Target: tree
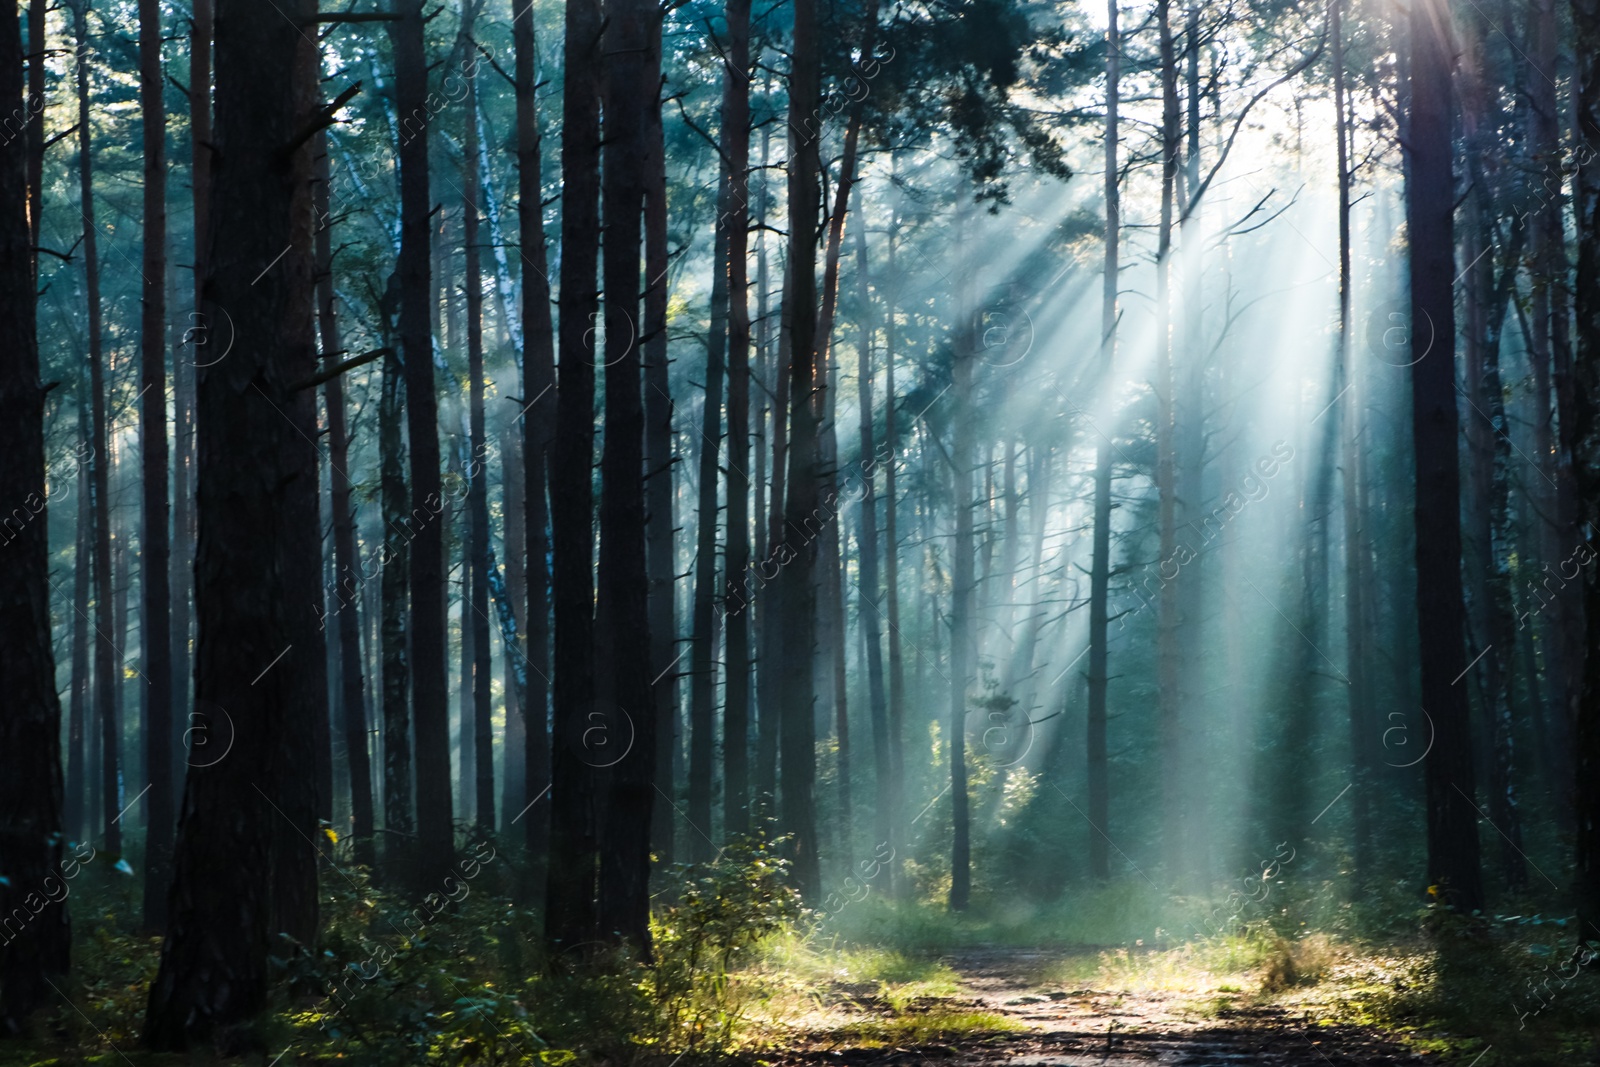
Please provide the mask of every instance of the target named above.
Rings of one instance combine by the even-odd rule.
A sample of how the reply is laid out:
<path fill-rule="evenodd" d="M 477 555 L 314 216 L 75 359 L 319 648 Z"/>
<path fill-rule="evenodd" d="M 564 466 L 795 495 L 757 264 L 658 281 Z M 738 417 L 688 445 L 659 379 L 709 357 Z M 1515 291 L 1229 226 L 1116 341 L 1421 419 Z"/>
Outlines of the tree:
<path fill-rule="evenodd" d="M 20 1035 L 48 994 L 49 977 L 68 970 L 71 923 L 64 899 L 41 915 L 36 903 L 58 878 L 64 850 L 60 720 L 50 622 L 44 433 L 45 388 L 41 382 L 35 319 L 35 289 L 27 187 L 28 140 L 13 137 L 0 144 L 0 346 L 8 354 L 0 363 L 0 498 L 8 509 L 0 561 L 0 688 L 7 696 L 0 710 L 0 914 L 10 917 L 19 909 L 36 917 L 0 949 L 0 1038 Z M 10 101 L 22 98 L 23 45 L 15 4 L 0 12 L 0 91 Z M 17 507 L 28 519 L 13 530 Z"/>
<path fill-rule="evenodd" d="M 555 381 L 552 320 L 541 185 L 541 138 L 537 112 L 533 4 L 523 4 L 514 11 L 515 89 L 518 172 L 518 208 L 521 239 L 524 338 L 523 367 L 524 414 L 523 423 L 527 559 L 527 653 L 533 676 L 522 712 L 525 718 L 525 804 L 535 804 L 550 782 L 549 683 L 549 600 L 547 468 L 555 420 L 553 397 L 546 398 Z M 523 806 L 520 818 L 526 819 L 524 840 L 534 864 L 528 884 L 542 891 L 545 855 L 549 837 L 548 805 L 530 809 Z"/>
<path fill-rule="evenodd" d="M 199 369 L 197 399 L 199 538 L 196 560 L 196 715 L 214 743 L 232 739 L 226 755 L 206 766 L 191 760 L 181 809 L 160 969 L 151 987 L 143 1041 L 154 1050 L 180 1050 L 216 1038 L 225 1049 L 239 1046 L 240 1028 L 266 1004 L 268 945 L 277 929 L 309 942 L 316 925 L 314 759 L 311 746 L 315 716 L 326 713 L 326 688 L 308 664 L 323 657 L 314 607 L 320 595 L 316 482 L 315 393 L 307 384 L 317 370 L 312 328 L 311 167 L 308 122 L 332 120 L 311 105 L 315 52 L 295 21 L 310 14 L 308 3 L 295 3 L 287 12 L 248 5 L 225 5 L 216 18 L 216 110 L 211 241 L 201 314 L 214 342 L 233 341 L 227 355 Z"/>
<path fill-rule="evenodd" d="M 1426 764 L 1428 877 L 1442 898 L 1465 912 L 1482 906 L 1470 725 L 1464 690 L 1454 684 L 1466 667 L 1463 643 L 1465 612 L 1460 576 L 1458 418 L 1455 397 L 1455 311 L 1452 291 L 1454 242 L 1451 123 L 1451 69 L 1453 64 L 1448 7 L 1439 0 L 1421 0 L 1410 9 L 1409 103 L 1403 140 L 1409 152 L 1405 195 L 1410 264 L 1412 419 L 1416 489 L 1414 508 L 1422 707 L 1433 724 L 1436 740 Z"/>
<path fill-rule="evenodd" d="M 550 476 L 554 618 L 554 648 L 551 836 L 545 921 L 546 938 L 557 946 L 575 946 L 591 940 L 595 932 L 596 849 L 595 774 L 582 746 L 593 721 L 595 690 L 592 469 L 594 448 L 595 324 L 598 308 L 600 102 L 599 55 L 602 19 L 598 0 L 568 0 L 565 16 L 566 83 L 563 96 L 561 265 L 559 284 L 557 430 L 551 453 Z"/>
<path fill-rule="evenodd" d="M 789 88 L 788 251 L 783 330 L 789 341 L 789 438 L 782 528 L 775 530 L 771 546 L 781 565 L 777 602 L 778 716 L 781 723 L 780 770 L 782 797 L 779 826 L 792 837 L 795 882 L 804 895 L 820 890 L 813 791 L 815 778 L 812 664 L 816 633 L 815 576 L 823 473 L 819 465 L 817 396 L 817 313 L 815 247 L 820 159 L 813 115 L 821 99 L 816 0 L 796 0 Z"/>
<path fill-rule="evenodd" d="M 1108 846 L 1109 806 L 1107 753 L 1108 611 L 1112 470 L 1111 441 L 1102 431 L 1096 445 L 1090 603 L 1086 736 L 1089 820 L 1091 824 L 1089 863 L 1091 877 L 1104 880 L 1110 877 Z M 1117 0 L 1107 0 L 1106 99 L 1104 162 L 1105 231 L 1101 313 L 1101 346 L 1102 374 L 1109 378 L 1115 361 L 1120 263 L 1120 178 L 1118 162 L 1121 45 Z"/>
<path fill-rule="evenodd" d="M 173 799 L 171 746 L 173 691 L 170 656 L 168 449 L 166 406 L 166 261 L 165 114 L 161 57 L 162 31 L 159 0 L 140 0 L 139 63 L 144 162 L 141 351 L 141 447 L 143 498 L 141 545 L 144 664 L 146 677 L 144 735 L 146 772 L 149 782 L 142 923 L 149 930 L 161 929 L 170 862 Z"/>
<path fill-rule="evenodd" d="M 463 199 L 464 287 L 466 300 L 471 464 L 468 469 L 469 553 L 471 560 L 470 589 L 466 590 L 464 618 L 471 627 L 473 658 L 472 682 L 476 783 L 476 824 L 479 832 L 492 833 L 495 820 L 491 691 L 492 652 L 490 644 L 488 555 L 489 551 L 488 482 L 484 459 L 488 447 L 484 417 L 483 296 L 480 265 L 479 220 L 482 183 L 479 167 L 476 75 L 466 76 L 462 162 Z M 462 57 L 466 57 L 474 46 L 475 19 L 483 0 L 463 0 L 460 33 Z"/>
<path fill-rule="evenodd" d="M 325 385 L 335 562 L 341 717 L 349 769 L 353 848 L 356 862 L 370 867 L 374 862 L 374 812 L 364 690 L 364 674 L 360 646 L 359 583 L 360 561 L 356 546 L 355 517 L 350 471 L 350 436 L 346 423 L 342 373 L 333 373 Z M 335 305 L 330 198 L 331 167 L 326 130 L 317 133 L 314 148 L 314 201 L 317 222 L 315 238 L 317 314 L 322 358 L 331 370 L 343 352 Z"/>
<path fill-rule="evenodd" d="M 90 401 L 93 438 L 90 457 L 92 544 L 94 574 L 95 628 L 99 639 L 94 642 L 94 675 L 95 717 L 101 749 L 101 802 L 108 851 L 117 852 L 121 850 L 119 786 L 120 782 L 120 734 L 115 701 L 119 648 L 110 635 L 115 633 L 111 573 L 111 541 L 109 527 L 109 454 L 106 426 L 106 402 L 97 225 L 93 193 L 93 164 L 90 104 L 88 18 L 89 0 L 72 0 L 76 49 L 80 209 L 84 220 L 83 252 L 86 281 Z"/>
<path fill-rule="evenodd" d="M 600 539 L 596 612 L 596 707 L 620 742 L 629 723 L 628 750 L 607 757 L 600 837 L 598 920 L 601 936 L 631 945 L 645 960 L 651 957 L 649 874 L 656 749 L 646 570 L 644 474 L 644 414 L 641 392 L 640 316 L 642 215 L 646 194 L 646 165 L 649 154 L 648 109 L 657 106 L 656 86 L 645 82 L 660 45 L 660 23 L 653 0 L 616 0 L 606 15 L 605 48 L 609 58 L 604 84 L 605 134 L 604 144 L 605 438 L 601 464 Z"/>
<path fill-rule="evenodd" d="M 416 889 L 436 890 L 449 875 L 454 855 L 452 801 L 450 783 L 446 665 L 444 557 L 440 455 L 429 309 L 431 286 L 429 267 L 430 213 L 427 135 L 432 113 L 428 107 L 423 0 L 394 0 L 396 20 L 389 23 L 395 59 L 396 102 L 402 130 L 398 149 L 401 203 L 399 346 L 405 374 L 412 534 L 409 552 L 411 611 L 409 633 L 415 740 L 417 845 Z"/>

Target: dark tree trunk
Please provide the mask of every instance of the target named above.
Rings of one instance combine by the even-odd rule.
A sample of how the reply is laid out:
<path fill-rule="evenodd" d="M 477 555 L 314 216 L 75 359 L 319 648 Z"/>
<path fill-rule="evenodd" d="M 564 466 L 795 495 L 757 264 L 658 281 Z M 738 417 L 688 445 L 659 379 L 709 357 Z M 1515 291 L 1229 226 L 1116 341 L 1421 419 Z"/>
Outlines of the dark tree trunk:
<path fill-rule="evenodd" d="M 1334 416 L 1344 423 L 1339 434 L 1344 545 L 1347 708 L 1352 769 L 1353 859 L 1358 878 L 1371 877 L 1373 832 L 1369 794 L 1375 749 L 1367 676 L 1367 633 L 1364 621 L 1368 578 L 1364 565 L 1367 536 L 1361 502 L 1360 436 L 1362 427 L 1361 392 L 1350 362 L 1351 265 L 1350 192 L 1353 178 L 1350 159 L 1351 133 L 1344 61 L 1343 16 L 1344 0 L 1329 0 L 1329 19 L 1334 81 L 1339 250 L 1339 320 L 1336 344 L 1335 401 L 1344 396 L 1344 402 Z"/>
<path fill-rule="evenodd" d="M 74 30 L 77 50 L 76 77 L 78 108 L 80 210 L 84 220 L 83 255 L 86 275 L 88 346 L 93 441 L 90 462 L 95 614 L 94 625 L 100 639 L 94 642 L 94 715 L 100 747 L 99 819 L 104 827 L 107 851 L 120 854 L 119 793 L 120 770 L 116 697 L 118 645 L 114 644 L 114 633 L 109 516 L 109 453 L 107 444 L 106 395 L 102 333 L 97 223 L 94 206 L 89 83 L 88 0 L 73 0 Z"/>
<path fill-rule="evenodd" d="M 204 346 L 209 337 L 198 318 L 208 245 L 211 153 L 211 57 L 213 17 L 213 0 L 193 0 L 189 52 L 190 181 L 193 222 L 193 307 L 180 321 L 184 330 L 181 356 L 174 364 L 175 421 L 178 425 L 173 483 L 173 525 L 176 562 L 171 568 L 173 690 L 175 707 L 189 709 L 192 677 L 192 589 L 195 530 L 192 490 L 195 453 L 194 413 L 197 364 L 209 363 L 214 351 Z M 190 719 L 184 714 L 175 725 L 181 731 L 172 756 L 181 782 Z"/>
<path fill-rule="evenodd" d="M 668 358 L 668 271 L 669 267 L 666 159 L 659 98 L 646 115 L 649 141 L 644 215 L 646 291 L 643 329 L 645 392 L 646 524 L 651 661 L 660 674 L 653 688 L 656 741 L 656 784 L 662 797 L 673 797 L 677 715 L 676 624 L 676 578 L 673 411 Z M 659 865 L 674 862 L 674 812 L 671 804 L 655 804 L 652 844 Z M 659 97 L 662 80 L 660 49 L 649 54 L 644 87 Z"/>
<path fill-rule="evenodd" d="M 338 631 L 341 716 L 349 770 L 353 852 L 357 863 L 369 867 L 374 863 L 374 817 L 370 759 L 360 644 L 359 575 L 361 567 L 356 545 L 356 516 L 348 467 L 350 438 L 346 423 L 342 375 L 334 375 L 325 385 L 336 579 L 334 592 Z M 330 206 L 330 162 L 325 131 L 318 131 L 315 144 L 315 184 L 313 188 L 317 225 L 315 236 L 316 294 L 322 355 L 326 367 L 335 364 L 342 352 L 334 299 Z"/>
<path fill-rule="evenodd" d="M 710 860 L 715 847 L 710 837 L 715 739 L 715 628 L 718 497 L 728 293 L 727 262 L 729 248 L 730 174 L 725 152 L 718 185 L 718 223 L 713 243 L 713 276 L 710 317 L 706 346 L 705 392 L 698 448 L 697 536 L 691 624 L 688 795 L 688 822 L 699 831 L 689 835 L 689 859 L 699 864 Z M 738 76 L 727 71 L 725 81 Z M 723 120 L 726 128 L 726 89 Z"/>
<path fill-rule="evenodd" d="M 650 153 L 646 112 L 657 105 L 657 85 L 646 84 L 660 40 L 655 0 L 616 0 L 608 9 L 605 32 L 604 277 L 605 299 L 605 436 L 601 467 L 600 540 L 596 613 L 596 709 L 609 720 L 614 744 L 628 743 L 627 750 L 605 755 L 603 813 L 600 825 L 600 889 L 597 913 L 602 938 L 628 944 L 644 959 L 651 958 L 649 879 L 656 742 L 648 618 L 644 480 L 644 417 L 638 325 L 640 321 L 642 218 L 647 182 L 645 170 Z"/>
<path fill-rule="evenodd" d="M 404 383 L 401 358 L 390 343 L 391 353 L 385 357 L 379 412 L 380 491 L 383 528 L 380 598 L 380 644 L 384 769 L 385 865 L 403 886 L 415 881 L 415 814 L 413 801 L 411 723 L 409 701 L 410 665 L 406 615 L 409 581 L 409 536 L 406 525 L 408 499 L 402 443 Z"/>
<path fill-rule="evenodd" d="M 140 430 L 143 496 L 141 544 L 142 636 L 145 685 L 144 755 L 149 789 L 146 810 L 146 851 L 143 892 L 143 927 L 150 931 L 162 930 L 170 862 L 174 805 L 171 750 L 173 694 L 170 654 L 168 447 L 166 411 L 166 187 L 165 116 L 161 54 L 162 31 L 159 0 L 139 0 L 140 87 L 144 161 L 141 350 L 141 409 Z"/>
<path fill-rule="evenodd" d="M 888 250 L 886 272 L 891 288 L 884 321 L 885 353 L 885 446 L 890 457 L 885 468 L 884 539 L 884 580 L 889 662 L 887 723 L 890 757 L 890 805 L 897 817 L 903 817 L 905 675 L 902 642 L 899 587 L 897 471 L 899 463 L 900 441 L 898 432 L 895 363 L 898 306 L 895 297 L 898 285 L 895 258 L 895 228 L 892 224 L 887 240 Z M 905 889 L 900 854 L 904 841 L 896 824 L 897 836 L 891 840 L 892 857 L 890 863 L 894 889 L 903 894 Z"/>
<path fill-rule="evenodd" d="M 1158 24 L 1162 97 L 1161 149 L 1162 157 L 1160 216 L 1157 233 L 1156 294 L 1157 372 L 1156 481 L 1158 494 L 1159 558 L 1164 563 L 1176 556 L 1177 478 L 1176 435 L 1176 384 L 1171 326 L 1171 274 L 1173 211 L 1181 143 L 1176 61 L 1170 14 L 1172 0 L 1157 0 L 1156 14 Z M 1158 721 L 1161 776 L 1161 811 L 1162 855 L 1170 878 L 1178 878 L 1184 866 L 1182 787 L 1183 771 L 1180 638 L 1181 612 L 1176 581 L 1162 581 L 1158 598 L 1157 643 Z"/>
<path fill-rule="evenodd" d="M 526 625 L 527 585 L 525 564 L 526 540 L 525 478 L 520 428 L 513 424 L 500 430 L 501 476 L 503 499 L 506 597 L 509 601 L 512 620 L 520 636 Z M 525 806 L 526 768 L 525 705 L 528 687 L 528 662 L 520 637 L 504 648 L 504 675 L 509 691 L 514 676 L 520 670 L 523 676 L 521 690 L 508 694 L 503 747 L 503 772 L 499 791 L 501 821 L 507 827 Z"/>
<path fill-rule="evenodd" d="M 882 620 L 877 513 L 876 470 L 879 460 L 874 435 L 873 371 L 872 358 L 875 321 L 872 311 L 864 224 L 856 230 L 856 267 L 861 313 L 858 341 L 858 392 L 862 495 L 858 536 L 858 621 L 865 644 L 869 718 L 873 742 L 875 787 L 874 834 L 874 856 L 894 842 L 897 811 L 893 802 L 891 744 L 888 726 L 882 647 Z"/>
<path fill-rule="evenodd" d="M 422 0 L 393 0 L 398 20 L 389 23 L 394 54 L 397 108 L 402 120 L 399 148 L 401 217 L 399 342 L 406 378 L 406 406 L 411 480 L 410 613 L 410 650 L 416 761 L 416 803 L 418 858 L 415 889 L 434 892 L 449 875 L 454 856 L 453 803 L 450 786 L 443 524 L 438 519 L 442 507 L 440 455 L 429 308 L 432 291 L 429 268 L 430 214 L 427 131 L 429 118 Z"/>
<path fill-rule="evenodd" d="M 560 374 L 557 395 L 557 428 L 550 459 L 554 620 L 554 702 L 551 832 L 545 923 L 546 938 L 556 946 L 572 948 L 596 936 L 596 763 L 610 760 L 610 750 L 591 754 L 585 747 L 595 709 L 593 494 L 595 362 L 599 221 L 601 8 L 598 0 L 567 0 L 562 139 L 562 217 L 559 325 Z"/>
<path fill-rule="evenodd" d="M 948 900 L 951 911 L 965 911 L 970 901 L 971 826 L 966 755 L 966 727 L 968 692 L 974 672 L 975 633 L 973 623 L 974 562 L 973 557 L 973 466 L 975 450 L 973 420 L 973 369 L 977 339 L 971 327 L 958 331 L 951 362 L 952 438 L 950 457 L 954 519 L 953 557 L 951 566 L 950 653 L 950 699 L 947 741 L 950 751 L 950 781 L 952 826 L 951 881 Z M 976 307 L 975 301 L 968 298 L 965 307 Z"/>
<path fill-rule="evenodd" d="M 1112 460 L 1110 440 L 1101 433 L 1096 447 L 1090 601 L 1086 731 L 1090 877 L 1101 880 L 1110 878 L 1108 842 L 1109 796 L 1107 733 L 1108 644 Z M 1101 381 L 1109 382 L 1115 366 L 1120 262 L 1120 189 L 1118 157 L 1121 46 L 1117 0 L 1107 0 L 1107 54 L 1106 59 L 1107 105 L 1105 123 L 1104 193 L 1106 208 L 1101 314 Z"/>
<path fill-rule="evenodd" d="M 549 787 L 551 754 L 549 724 L 550 661 L 547 466 L 556 415 L 555 397 L 548 395 L 554 385 L 553 333 L 541 188 L 541 139 L 536 100 L 535 28 L 531 4 L 523 4 L 514 13 L 516 121 L 524 335 L 523 372 L 524 409 L 523 424 L 527 559 L 527 654 L 531 674 L 524 712 L 525 738 L 525 792 L 519 807 L 531 864 L 527 885 L 529 898 L 542 895 L 549 838 L 549 804 L 535 804 Z"/>
<path fill-rule="evenodd" d="M 47 49 L 48 45 L 46 23 L 48 0 L 32 0 L 28 7 L 27 22 L 27 155 L 26 159 L 27 213 L 33 280 L 37 282 L 38 251 L 42 218 L 43 164 L 45 147 L 44 124 Z"/>
<path fill-rule="evenodd" d="M 90 687 L 90 643 L 88 610 L 91 573 L 92 520 L 89 466 L 81 460 L 91 443 L 87 400 L 81 378 L 77 398 L 80 459 L 76 476 L 78 497 L 76 512 L 71 670 L 64 827 L 70 838 L 81 839 L 89 836 L 86 815 L 91 810 L 86 793 L 90 783 L 90 770 L 86 765 L 89 711 L 92 707 Z"/>
<path fill-rule="evenodd" d="M 0 500 L 25 508 L 29 518 L 15 531 L 7 518 L 0 579 L 0 711 L 0 872 L 0 916 L 35 913 L 16 933 L 8 922 L 0 952 L 0 1037 L 18 1036 L 28 1028 L 32 1013 L 51 999 L 49 976 L 65 974 L 69 964 L 70 924 L 65 898 L 41 914 L 35 906 L 41 892 L 49 894 L 63 857 L 63 786 L 60 753 L 60 712 L 51 639 L 48 567 L 49 547 L 44 444 L 44 401 L 36 333 L 34 269 L 28 209 L 28 140 L 13 138 L 0 145 L 0 348 L 7 354 L 0 362 Z M 0 93 L 10 101 L 22 97 L 23 47 L 15 4 L 0 12 Z"/>
<path fill-rule="evenodd" d="M 1464 912 L 1483 906 L 1470 723 L 1464 687 L 1455 684 L 1465 668 L 1459 508 L 1458 417 L 1455 396 L 1455 339 L 1453 227 L 1451 52 L 1448 8 L 1439 0 L 1420 0 L 1411 8 L 1406 200 L 1410 260 L 1412 415 L 1416 478 L 1415 508 L 1418 624 L 1420 640 L 1421 702 L 1432 724 L 1436 743 L 1426 762 L 1428 877 L 1443 899 Z"/>
<path fill-rule="evenodd" d="M 232 327 L 232 351 L 201 370 L 197 405 L 199 534 L 196 574 L 197 617 L 196 724 L 208 728 L 208 743 L 232 745 L 210 763 L 191 758 L 179 826 L 161 967 L 150 991 L 144 1041 L 153 1050 L 179 1050 L 214 1038 L 226 1048 L 242 1043 L 239 1030 L 266 1005 L 269 940 L 280 929 L 309 944 L 316 926 L 314 755 L 311 750 L 315 718 L 326 714 L 325 657 L 313 607 L 319 596 L 317 462 L 314 390 L 297 387 L 317 370 L 312 328 L 311 154 L 301 131 L 310 116 L 316 54 L 295 23 L 312 9 L 303 0 L 284 11 L 246 5 L 225 7 L 217 22 L 216 195 L 201 316 L 216 335 Z"/>
<path fill-rule="evenodd" d="M 491 682 L 492 666 L 489 609 L 489 542 L 487 444 L 484 404 L 483 337 L 482 333 L 483 301 L 480 260 L 478 200 L 482 194 L 482 178 L 479 167 L 476 78 L 470 74 L 465 80 L 463 151 L 463 227 L 465 262 L 466 327 L 469 385 L 469 490 L 471 579 L 464 602 L 471 608 L 464 615 L 472 629 L 473 669 L 472 705 L 474 725 L 476 827 L 481 834 L 492 834 L 495 820 Z M 476 15 L 482 0 L 464 0 L 461 30 L 463 62 L 472 53 Z"/>
<path fill-rule="evenodd" d="M 780 560 L 778 619 L 775 646 L 781 658 L 778 687 L 781 728 L 781 831 L 792 836 L 790 847 L 796 887 L 808 898 L 820 890 L 814 802 L 814 696 L 812 667 L 816 646 L 816 570 L 820 494 L 823 473 L 819 468 L 817 397 L 817 305 L 815 255 L 820 159 L 814 113 L 821 97 L 816 0 L 795 0 L 793 48 L 789 79 L 788 268 L 784 329 L 790 340 L 789 381 L 790 439 L 783 527 L 773 539 L 773 552 L 789 556 Z"/>

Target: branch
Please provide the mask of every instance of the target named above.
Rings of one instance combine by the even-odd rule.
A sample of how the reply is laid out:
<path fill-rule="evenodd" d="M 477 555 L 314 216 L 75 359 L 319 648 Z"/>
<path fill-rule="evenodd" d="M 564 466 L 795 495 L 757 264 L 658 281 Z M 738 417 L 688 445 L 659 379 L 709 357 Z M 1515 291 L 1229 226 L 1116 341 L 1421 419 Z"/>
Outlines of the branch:
<path fill-rule="evenodd" d="M 325 24 L 345 24 L 393 21 L 402 21 L 403 15 L 385 12 L 352 13 L 321 13 L 308 19 L 302 20 L 302 25 Z"/>
<path fill-rule="evenodd" d="M 317 110 L 304 128 L 289 142 L 284 151 L 284 155 L 290 155 L 318 132 L 335 123 L 334 114 L 360 92 L 362 83 L 357 81 L 342 92 L 330 103 Z"/>
<path fill-rule="evenodd" d="M 290 392 L 297 392 L 303 389 L 316 387 L 348 371 L 374 361 L 393 352 L 391 348 L 383 347 L 343 361 L 316 374 L 309 378 L 290 387 Z"/>

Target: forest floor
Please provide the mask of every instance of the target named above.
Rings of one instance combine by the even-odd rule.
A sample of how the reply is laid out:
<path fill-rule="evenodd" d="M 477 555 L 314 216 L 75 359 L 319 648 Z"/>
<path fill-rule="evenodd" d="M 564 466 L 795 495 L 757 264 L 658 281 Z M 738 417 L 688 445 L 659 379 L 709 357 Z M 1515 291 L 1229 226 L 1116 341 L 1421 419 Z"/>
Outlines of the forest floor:
<path fill-rule="evenodd" d="M 1145 982 L 1107 984 L 1096 953 L 1065 957 L 1038 951 L 997 949 L 964 951 L 939 960 L 946 978 L 936 995 L 895 995 L 883 985 L 838 983 L 823 999 L 826 1008 L 807 1026 L 799 1026 L 794 1049 L 776 1060 L 786 1064 L 909 1065 L 925 1063 L 1022 1067 L 1145 1067 L 1152 1064 L 1194 1067 L 1300 1066 L 1356 1067 L 1427 1063 L 1432 1059 L 1369 1027 L 1329 1022 L 1316 1008 L 1291 998 L 1268 997 L 1224 984 L 1211 989 L 1159 989 Z M 1083 984 L 1074 975 L 1101 980 Z"/>

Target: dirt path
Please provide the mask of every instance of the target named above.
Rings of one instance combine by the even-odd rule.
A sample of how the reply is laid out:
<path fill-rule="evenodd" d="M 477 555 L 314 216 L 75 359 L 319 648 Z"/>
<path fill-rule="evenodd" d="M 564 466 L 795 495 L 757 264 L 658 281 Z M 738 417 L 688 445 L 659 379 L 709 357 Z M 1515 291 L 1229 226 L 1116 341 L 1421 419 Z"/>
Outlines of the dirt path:
<path fill-rule="evenodd" d="M 961 994 L 910 1005 L 908 1011 L 981 1011 L 1002 1015 L 1020 1029 L 970 1034 L 943 1042 L 896 1048 L 852 1047 L 850 1042 L 823 1038 L 798 1053 L 797 1062 L 854 1065 L 993 1065 L 997 1067 L 1261 1067 L 1398 1067 L 1429 1062 L 1376 1032 L 1362 1028 L 1320 1026 L 1276 1008 L 1250 1007 L 1213 1013 L 1195 1012 L 1192 999 L 1158 994 L 1134 994 L 1107 989 L 1054 987 L 1033 978 L 1051 958 L 1038 952 L 998 951 L 961 953 L 943 959 L 960 977 Z M 874 997 L 856 998 L 861 1007 L 871 1009 Z"/>

